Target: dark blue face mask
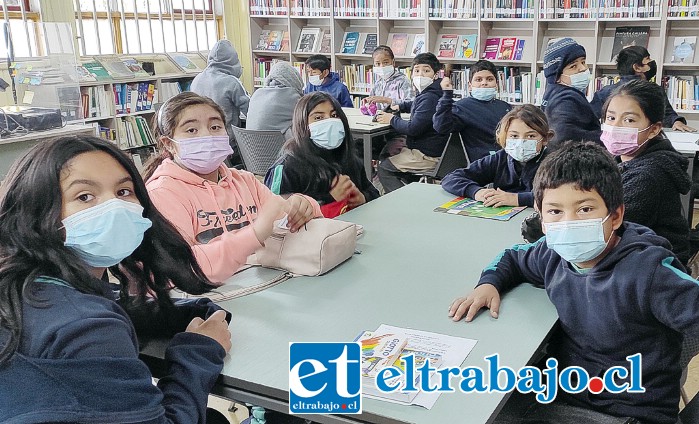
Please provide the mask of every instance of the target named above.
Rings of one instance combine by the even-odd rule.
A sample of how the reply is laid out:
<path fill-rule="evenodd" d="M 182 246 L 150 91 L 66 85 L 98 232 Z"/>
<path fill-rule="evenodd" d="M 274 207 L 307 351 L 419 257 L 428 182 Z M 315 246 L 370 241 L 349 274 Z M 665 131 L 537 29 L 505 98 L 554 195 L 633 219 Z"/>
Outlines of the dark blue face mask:
<path fill-rule="evenodd" d="M 131 254 L 141 244 L 145 231 L 151 227 L 152 223 L 149 219 L 143 217 L 143 206 L 118 199 L 112 199 L 69 216 L 62 221 L 66 233 L 65 246 L 70 248 L 91 267 L 107 267 L 115 265 Z"/>

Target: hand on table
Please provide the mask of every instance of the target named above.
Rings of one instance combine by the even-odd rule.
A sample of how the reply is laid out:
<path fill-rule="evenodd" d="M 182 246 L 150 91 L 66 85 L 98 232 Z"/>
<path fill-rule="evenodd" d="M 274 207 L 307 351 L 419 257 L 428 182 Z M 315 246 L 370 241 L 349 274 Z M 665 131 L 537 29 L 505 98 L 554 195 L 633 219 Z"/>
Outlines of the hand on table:
<path fill-rule="evenodd" d="M 475 288 L 468 296 L 455 299 L 449 307 L 448 314 L 454 321 L 458 321 L 465 316 L 465 321 L 470 322 L 481 308 L 485 307 L 490 309 L 490 313 L 493 318 L 498 318 L 499 307 L 500 303 L 500 298 L 498 290 L 492 285 L 486 283 Z"/>
<path fill-rule="evenodd" d="M 231 341 L 231 335 L 228 322 L 226 320 L 226 311 L 222 310 L 214 312 L 206 321 L 199 317 L 194 318 L 187 327 L 185 331 L 200 334 L 211 338 L 215 340 L 223 347 L 226 352 L 229 352 L 232 346 Z"/>

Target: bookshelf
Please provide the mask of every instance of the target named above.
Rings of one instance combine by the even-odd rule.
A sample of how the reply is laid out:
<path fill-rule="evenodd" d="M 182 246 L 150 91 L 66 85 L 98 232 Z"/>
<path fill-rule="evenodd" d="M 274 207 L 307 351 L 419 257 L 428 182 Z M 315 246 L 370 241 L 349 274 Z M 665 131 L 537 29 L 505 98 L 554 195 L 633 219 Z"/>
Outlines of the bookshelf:
<path fill-rule="evenodd" d="M 593 76 L 588 93 L 590 99 L 595 90 L 615 80 L 616 66 L 612 59 L 612 51 L 617 28 L 627 26 L 648 27 L 649 37 L 648 48 L 658 67 L 656 82 L 665 86 L 681 106 L 678 110 L 693 127 L 699 125 L 699 53 L 684 62 L 673 62 L 674 42 L 679 37 L 694 37 L 694 44 L 699 38 L 696 28 L 699 23 L 699 2 L 681 2 L 674 0 L 354 0 L 249 0 L 253 63 L 271 64 L 275 59 L 300 63 L 311 53 L 299 54 L 292 52 L 298 41 L 298 36 L 304 27 L 321 27 L 330 33 L 333 48 L 329 54 L 333 70 L 339 72 L 353 95 L 361 96 L 367 91 L 361 76 L 371 77 L 371 55 L 361 53 L 361 44 L 356 48 L 360 53 L 342 54 L 344 34 L 348 32 L 373 33 L 378 34 L 378 44 L 387 44 L 389 34 L 405 33 L 412 37 L 423 33 L 426 49 L 438 55 L 440 38 L 446 34 L 477 35 L 474 58 L 440 57 L 440 61 L 451 65 L 460 78 L 466 73 L 458 74 L 483 56 L 488 37 L 515 37 L 525 41 L 520 60 L 492 60 L 501 71 L 504 87 L 515 87 L 506 79 L 515 77 L 519 83 L 527 86 L 516 89 L 518 93 L 503 93 L 500 98 L 536 103 L 543 93 L 536 90 L 543 90 L 543 54 L 550 39 L 566 36 L 574 38 L 586 48 L 588 64 Z M 262 51 L 254 49 L 262 30 L 289 31 L 291 51 Z M 413 57 L 410 42 L 405 54 L 396 56 L 396 67 L 408 67 Z M 260 87 L 262 78 L 257 78 L 255 84 Z M 257 13 L 258 8 L 269 13 Z"/>
<path fill-rule="evenodd" d="M 196 52 L 186 53 L 126 55 L 109 55 L 89 57 L 81 57 L 82 66 L 94 75 L 81 78 L 79 85 L 81 102 L 77 113 L 81 115 L 77 121 L 94 126 L 99 136 L 114 142 L 123 150 L 130 154 L 138 166 L 146 161 L 147 157 L 155 151 L 155 140 L 150 126 L 157 105 L 180 92 L 188 90 L 192 80 L 206 65 L 207 55 Z M 148 74 L 143 68 L 144 63 L 152 64 L 153 75 Z M 129 66 L 120 65 L 133 64 Z"/>

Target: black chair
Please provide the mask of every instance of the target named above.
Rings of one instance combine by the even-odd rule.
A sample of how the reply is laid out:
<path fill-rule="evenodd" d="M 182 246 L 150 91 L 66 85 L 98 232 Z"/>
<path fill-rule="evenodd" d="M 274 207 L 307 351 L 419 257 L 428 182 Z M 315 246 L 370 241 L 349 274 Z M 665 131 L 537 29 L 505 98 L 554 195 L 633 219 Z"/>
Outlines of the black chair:
<path fill-rule="evenodd" d="M 434 169 L 428 172 L 420 173 L 420 182 L 433 183 L 437 180 L 441 180 L 445 176 L 456 169 L 467 167 L 470 162 L 460 134 L 456 133 L 451 133 L 443 151 Z"/>
<path fill-rule="evenodd" d="M 256 175 L 264 176 L 268 170 L 278 158 L 282 147 L 285 141 L 283 134 L 278 131 L 261 131 L 239 128 L 235 126 L 231 126 L 245 169 Z"/>

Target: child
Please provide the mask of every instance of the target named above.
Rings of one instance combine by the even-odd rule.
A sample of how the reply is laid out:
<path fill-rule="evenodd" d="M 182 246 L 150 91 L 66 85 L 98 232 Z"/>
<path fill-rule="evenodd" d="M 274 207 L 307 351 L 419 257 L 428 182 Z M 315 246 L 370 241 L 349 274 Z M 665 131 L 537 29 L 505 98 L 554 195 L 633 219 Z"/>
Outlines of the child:
<path fill-rule="evenodd" d="M 379 193 L 366 177 L 361 160 L 357 157 L 354 143 L 346 116 L 336 99 L 326 92 L 315 92 L 302 97 L 295 109 L 292 130 L 293 136 L 284 147 L 282 156 L 270 169 L 265 178 L 265 184 L 276 194 L 303 193 L 317 200 L 325 217 L 334 218 L 345 211 L 359 206 L 378 197 Z"/>
<path fill-rule="evenodd" d="M 551 39 L 544 53 L 544 73 L 547 83 L 542 102 L 542 108 L 546 114 L 550 126 L 554 132 L 554 137 L 550 143 L 549 148 L 553 150 L 565 141 L 593 141 L 601 144 L 599 137 L 601 133 L 599 119 L 594 113 L 585 95 L 590 79 L 590 72 L 586 64 L 586 52 L 584 47 L 571 38 Z"/>
<path fill-rule="evenodd" d="M 465 315 L 468 323 L 481 307 L 488 307 L 492 317 L 497 318 L 500 304 L 500 294 L 521 283 L 543 284 L 558 313 L 561 330 L 549 344 L 561 370 L 570 366 L 583 367 L 591 377 L 600 376 L 612 366 L 630 367 L 626 357 L 640 353 L 642 357 L 642 383 L 645 393 L 591 393 L 587 390 L 574 394 L 563 393 L 551 404 L 537 404 L 533 399 L 520 411 L 506 405 L 501 414 L 533 422 L 569 422 L 571 410 L 585 413 L 577 416 L 579 422 L 636 422 L 624 420 L 627 416 L 643 422 L 675 424 L 678 413 L 681 369 L 678 363 L 683 335 L 699 336 L 699 284 L 683 271 L 684 267 L 669 250 L 667 241 L 640 225 L 624 221 L 623 187 L 620 173 L 612 157 L 600 146 L 591 142 L 572 142 L 549 154 L 539 168 L 534 181 L 535 206 L 541 213 L 545 237 L 533 244 L 516 246 L 503 252 L 482 273 L 477 287 L 466 297 L 456 299 L 449 308 L 449 314 L 456 322 Z M 616 384 L 623 384 L 624 377 L 619 375 Z M 607 419 L 595 421 L 592 416 Z"/>
<path fill-rule="evenodd" d="M 495 98 L 497 93 L 497 71 L 492 62 L 485 60 L 480 60 L 470 67 L 469 84 L 470 96 L 453 103 L 453 86 L 448 76 L 442 79 L 441 86 L 444 91 L 438 105 L 432 121 L 435 130 L 441 134 L 460 133 L 470 161 L 475 161 L 495 153 L 501 148 L 495 141 L 494 133 L 498 124 L 511 108 L 509 104 Z"/>
<path fill-rule="evenodd" d="M 309 57 L 305 62 L 306 70 L 308 77 L 308 84 L 304 90 L 304 94 L 319 91 L 324 91 L 336 98 L 342 107 L 354 107 L 348 88 L 341 82 L 337 73 L 329 71 L 331 64 L 329 59 L 325 56 L 318 54 Z"/>
<path fill-rule="evenodd" d="M 517 107 L 506 114 L 501 121 L 496 131 L 496 138 L 503 150 L 472 163 L 466 169 L 458 169 L 445 176 L 441 184 L 446 191 L 457 196 L 468 197 L 483 202 L 485 206 L 493 207 L 504 206 L 526 206 L 533 207 L 532 183 L 536 172 L 547 153 L 546 144 L 553 135 L 549 128 L 545 115 L 540 109 L 530 104 Z M 483 187 L 492 183 L 494 188 Z"/>
<path fill-rule="evenodd" d="M 617 58 L 617 69 L 621 77 L 619 82 L 605 86 L 595 93 L 590 104 L 595 114 L 598 118 L 602 118 L 602 108 L 608 98 L 616 88 L 625 83 L 637 79 L 649 81 L 655 77 L 657 69 L 656 63 L 650 56 L 650 54 L 646 48 L 641 46 L 629 46 L 620 51 Z M 676 131 L 687 132 L 695 132 L 695 129 L 686 125 L 686 119 L 677 114 L 670 103 L 668 97 L 664 95 L 665 113 L 663 120 L 663 126 L 671 128 Z"/>
<path fill-rule="evenodd" d="M 433 53 L 421 53 L 414 58 L 412 65 L 412 81 L 418 93 L 413 101 L 407 101 L 391 107 L 395 110 L 411 113 L 410 120 L 404 120 L 398 115 L 380 112 L 378 116 L 378 121 L 385 124 L 390 124 L 396 132 L 407 136 L 407 147 L 402 148 L 399 153 L 384 160 L 380 163 L 378 173 L 380 182 L 387 193 L 397 189 L 409 182 L 419 179 L 413 173 L 425 172 L 434 169 L 443 151 L 449 136 L 439 134 L 432 128 L 432 116 L 434 115 L 437 103 L 442 94 L 438 73 L 442 65 Z"/>
<path fill-rule="evenodd" d="M 222 162 L 231 152 L 224 127 L 223 112 L 212 100 L 189 92 L 183 92 L 167 101 L 155 116 L 155 133 L 161 154 L 147 164 L 144 174 L 148 191 L 153 203 L 168 220 L 173 223 L 191 246 L 199 264 L 209 279 L 216 282 L 222 282 L 234 274 L 246 261 L 248 256 L 263 245 L 264 241 L 271 235 L 274 221 L 287 214 L 291 231 L 296 231 L 313 217 L 321 216 L 318 204 L 305 196 L 293 195 L 286 200 L 274 195 L 250 173 L 227 168 Z"/>
<path fill-rule="evenodd" d="M 404 74 L 395 68 L 395 57 L 391 48 L 385 45 L 380 45 L 374 49 L 372 56 L 374 65 L 373 72 L 377 77 L 369 96 L 363 101 L 367 104 L 375 103 L 378 110 L 382 110 L 389 106 L 413 99 L 411 80 Z"/>
<path fill-rule="evenodd" d="M 74 136 L 42 142 L 14 164 L 4 182 L 0 196 L 0 348 L 0 422 L 34 422 L 205 423 L 207 395 L 222 370 L 224 358 L 231 347 L 226 312 L 204 299 L 182 305 L 172 304 L 167 291 L 171 285 L 191 293 L 202 293 L 213 288 L 198 266 L 189 247 L 171 224 L 152 206 L 142 180 L 132 162 L 114 144 L 94 137 Z M 165 353 L 167 373 L 154 386 L 151 373 L 139 357 L 138 335 L 173 337 Z M 121 282 L 117 288 L 101 280 L 107 268 Z"/>
<path fill-rule="evenodd" d="M 687 172 L 688 160 L 674 149 L 671 143 L 662 132 L 665 93 L 660 86 L 646 81 L 635 79 L 621 86 L 608 100 L 603 110 L 604 116 L 601 139 L 609 151 L 619 159 L 624 189 L 625 216 L 628 220 L 648 227 L 671 243 L 673 251 L 683 264 L 688 262 L 690 249 L 688 220 L 683 215 L 681 195 L 688 193 L 691 187 L 691 180 Z"/>

